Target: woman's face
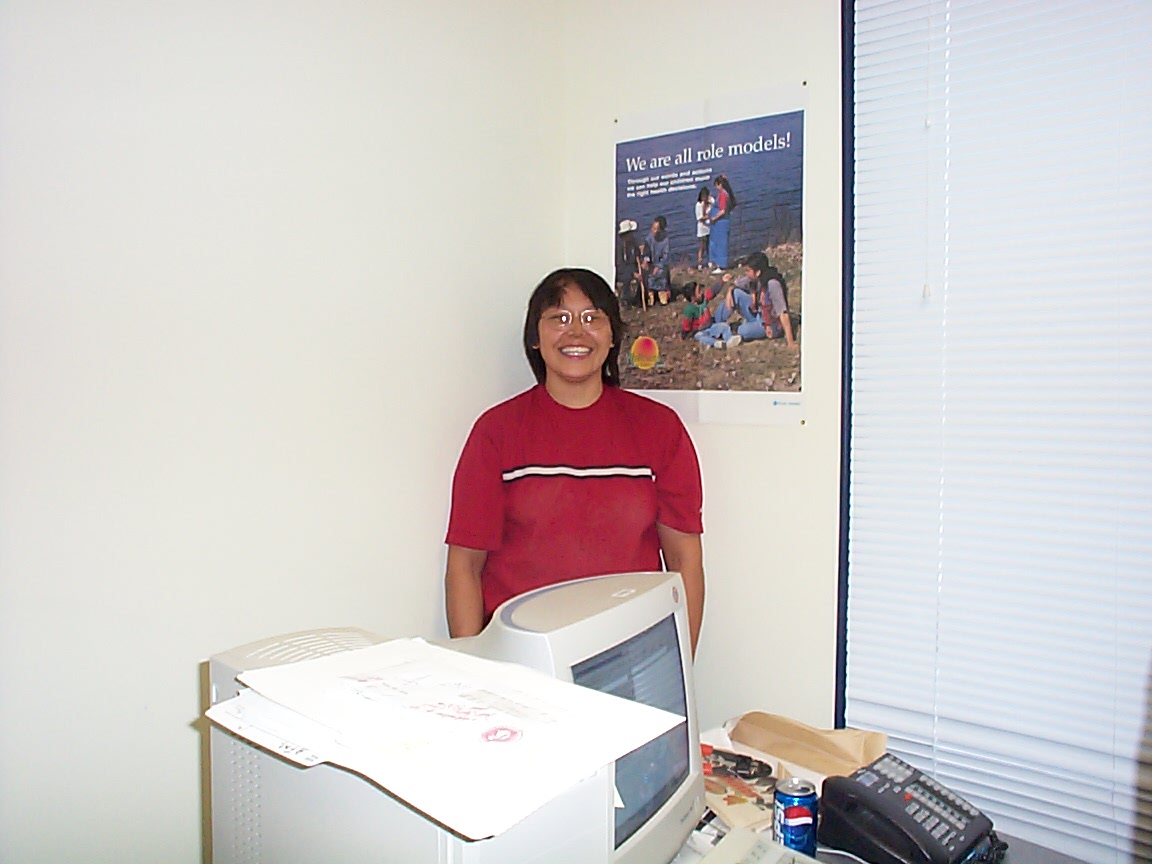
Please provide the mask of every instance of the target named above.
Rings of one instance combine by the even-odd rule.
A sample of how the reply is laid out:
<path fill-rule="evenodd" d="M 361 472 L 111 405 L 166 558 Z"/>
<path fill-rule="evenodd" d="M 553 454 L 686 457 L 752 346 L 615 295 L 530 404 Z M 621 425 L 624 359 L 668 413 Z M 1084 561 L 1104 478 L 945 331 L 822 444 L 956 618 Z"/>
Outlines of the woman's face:
<path fill-rule="evenodd" d="M 543 310 L 538 326 L 539 349 L 545 365 L 548 379 L 556 378 L 567 383 L 584 383 L 591 378 L 600 379 L 602 367 L 608 356 L 612 343 L 611 323 L 607 314 L 595 308 L 590 299 L 577 287 L 569 285 L 564 288 L 558 305 Z"/>

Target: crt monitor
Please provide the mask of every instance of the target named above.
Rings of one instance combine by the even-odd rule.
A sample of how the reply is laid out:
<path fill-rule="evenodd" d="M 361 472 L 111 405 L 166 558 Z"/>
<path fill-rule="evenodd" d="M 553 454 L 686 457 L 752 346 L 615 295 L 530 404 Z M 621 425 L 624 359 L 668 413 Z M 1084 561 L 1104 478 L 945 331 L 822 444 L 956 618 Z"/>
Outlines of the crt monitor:
<path fill-rule="evenodd" d="M 704 812 L 702 765 L 694 705 L 691 652 L 683 583 L 677 573 L 649 572 L 608 575 L 565 582 L 528 592 L 504 603 L 478 637 L 451 640 L 447 646 L 486 658 L 519 663 L 566 681 L 654 706 L 684 716 L 684 722 L 620 759 L 613 765 L 616 799 L 612 864 L 648 864 L 671 861 Z"/>
<path fill-rule="evenodd" d="M 210 732 L 212 857 L 215 864 L 393 864 L 663 864 L 673 859 L 703 812 L 703 780 L 695 714 L 688 630 L 682 583 L 677 573 L 633 573 L 569 582 L 525 594 L 504 604 L 479 637 L 448 641 L 447 646 L 493 659 L 518 662 L 554 676 L 673 711 L 686 719 L 667 733 L 597 772 L 500 835 L 481 841 L 465 841 L 355 772 L 327 763 L 305 769 L 213 724 Z M 383 637 L 347 627 L 274 636 L 215 655 L 209 661 L 210 701 L 213 705 L 242 691 L 237 675 L 247 670 L 310 659 L 374 644 Z"/>

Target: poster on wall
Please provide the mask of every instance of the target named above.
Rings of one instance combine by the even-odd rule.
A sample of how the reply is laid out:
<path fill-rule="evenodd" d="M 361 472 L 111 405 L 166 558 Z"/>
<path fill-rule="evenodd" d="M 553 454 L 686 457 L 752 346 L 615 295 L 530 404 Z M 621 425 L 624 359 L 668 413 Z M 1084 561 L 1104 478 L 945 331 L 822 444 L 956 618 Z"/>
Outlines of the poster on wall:
<path fill-rule="evenodd" d="M 615 286 L 629 334 L 620 356 L 621 384 L 631 390 L 772 395 L 756 404 L 795 409 L 803 404 L 803 196 L 804 111 L 796 110 L 617 141 L 614 209 Z"/>

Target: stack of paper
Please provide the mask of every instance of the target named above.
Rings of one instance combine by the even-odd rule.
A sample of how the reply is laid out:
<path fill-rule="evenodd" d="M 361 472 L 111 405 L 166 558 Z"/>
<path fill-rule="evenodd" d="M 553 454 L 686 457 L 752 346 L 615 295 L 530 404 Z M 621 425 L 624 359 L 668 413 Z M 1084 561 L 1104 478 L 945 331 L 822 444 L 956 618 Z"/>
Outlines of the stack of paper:
<path fill-rule="evenodd" d="M 305 767 L 328 761 L 364 775 L 419 810 L 469 839 L 483 839 L 503 832 L 571 786 L 684 720 L 674 714 L 557 680 L 521 666 L 482 659 L 412 639 L 403 639 L 306 661 L 248 671 L 238 677 L 250 690 L 208 709 L 208 717 L 230 731 Z"/>

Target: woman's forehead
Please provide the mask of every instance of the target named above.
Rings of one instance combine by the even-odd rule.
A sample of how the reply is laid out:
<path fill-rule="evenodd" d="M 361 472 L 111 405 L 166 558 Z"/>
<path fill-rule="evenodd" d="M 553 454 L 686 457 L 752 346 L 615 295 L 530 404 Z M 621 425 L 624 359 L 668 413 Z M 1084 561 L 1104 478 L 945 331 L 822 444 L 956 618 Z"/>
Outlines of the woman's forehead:
<path fill-rule="evenodd" d="M 561 291 L 553 308 L 564 307 L 580 310 L 586 309 L 593 305 L 591 300 L 579 287 L 569 282 L 565 282 L 561 287 Z"/>

